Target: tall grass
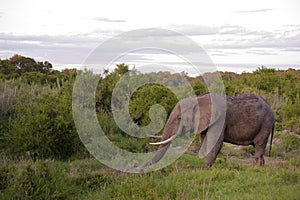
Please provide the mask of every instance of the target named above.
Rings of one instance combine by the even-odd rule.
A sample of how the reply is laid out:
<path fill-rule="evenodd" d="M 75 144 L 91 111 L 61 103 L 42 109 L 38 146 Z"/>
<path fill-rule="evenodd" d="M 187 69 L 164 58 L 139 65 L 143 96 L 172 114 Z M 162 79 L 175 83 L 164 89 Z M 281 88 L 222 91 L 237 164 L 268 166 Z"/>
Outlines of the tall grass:
<path fill-rule="evenodd" d="M 63 170 L 60 165 L 51 160 L 41 161 L 34 161 L 29 159 L 27 160 L 21 160 L 17 162 L 13 162 L 5 160 L 1 160 L 0 173 L 0 191 L 1 189 L 0 198 L 3 199 L 73 199 L 69 197 L 79 194 L 80 191 L 74 182 L 70 179 L 64 175 Z"/>
<path fill-rule="evenodd" d="M 279 142 L 275 144 L 272 157 L 266 157 L 266 167 L 252 166 L 251 150 L 247 149 L 235 149 L 236 146 L 226 145 L 222 150 L 217 159 L 216 163 L 208 170 L 204 169 L 204 161 L 191 154 L 185 154 L 173 164 L 161 170 L 145 174 L 129 174 L 123 173 L 110 169 L 93 159 L 75 160 L 71 161 L 37 160 L 33 161 L 30 157 L 14 160 L 9 159 L 2 156 L 0 164 L 0 199 L 299 199 L 300 195 L 300 164 L 298 138 L 293 136 L 276 133 L 276 138 L 282 138 Z"/>

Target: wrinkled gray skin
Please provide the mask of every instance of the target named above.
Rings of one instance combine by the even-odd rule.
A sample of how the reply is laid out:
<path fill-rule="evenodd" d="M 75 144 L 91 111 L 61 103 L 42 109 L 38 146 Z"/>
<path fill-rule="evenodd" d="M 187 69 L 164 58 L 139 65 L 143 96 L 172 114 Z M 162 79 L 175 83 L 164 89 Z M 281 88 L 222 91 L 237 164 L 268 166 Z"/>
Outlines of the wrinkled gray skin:
<path fill-rule="evenodd" d="M 265 99 L 258 95 L 252 94 L 248 94 L 231 97 L 208 93 L 197 97 L 184 99 L 177 104 L 171 113 L 163 131 L 163 133 L 161 141 L 164 141 L 174 135 L 178 135 L 184 132 L 188 132 L 197 134 L 201 134 L 201 141 L 202 149 L 204 146 L 204 152 L 207 168 L 212 166 L 216 159 L 217 155 L 221 149 L 223 142 L 246 146 L 251 145 L 255 147 L 254 164 L 258 162 L 262 167 L 265 163 L 263 155 L 270 134 L 272 131 L 271 140 L 272 141 L 274 126 L 274 116 L 272 111 Z M 160 145 L 157 154 L 150 160 L 142 166 L 143 169 L 159 161 L 163 156 L 172 142 L 166 144 Z M 217 134 L 215 145 L 205 153 L 205 147 L 208 143 L 207 137 L 208 134 L 216 134 L 216 131 L 221 132 Z M 211 100 L 211 96 L 218 100 L 223 98 L 225 104 L 221 107 L 222 103 L 220 104 Z M 227 109 L 225 113 L 224 105 L 227 105 Z M 184 106 L 184 110 L 180 108 Z M 221 120 L 223 116 L 223 123 Z M 198 104 L 192 102 L 198 102 Z"/>

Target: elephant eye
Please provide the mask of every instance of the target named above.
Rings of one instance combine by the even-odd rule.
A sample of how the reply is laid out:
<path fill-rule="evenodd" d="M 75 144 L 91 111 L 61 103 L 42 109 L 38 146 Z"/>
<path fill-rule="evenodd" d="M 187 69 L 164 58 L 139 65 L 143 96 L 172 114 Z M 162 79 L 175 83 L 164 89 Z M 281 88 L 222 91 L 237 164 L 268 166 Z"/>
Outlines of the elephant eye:
<path fill-rule="evenodd" d="M 180 114 L 177 118 L 180 120 L 181 119 L 181 115 Z"/>

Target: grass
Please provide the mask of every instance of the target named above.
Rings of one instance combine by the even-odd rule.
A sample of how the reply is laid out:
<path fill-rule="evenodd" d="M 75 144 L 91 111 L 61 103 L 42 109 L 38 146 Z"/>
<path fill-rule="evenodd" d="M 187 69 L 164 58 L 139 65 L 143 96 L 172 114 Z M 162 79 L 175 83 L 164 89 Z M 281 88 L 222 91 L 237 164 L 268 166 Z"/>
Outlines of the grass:
<path fill-rule="evenodd" d="M 251 166 L 252 159 L 250 154 L 253 150 L 249 147 L 236 149 L 236 146 L 228 145 L 224 146 L 216 162 L 213 167 L 207 170 L 203 168 L 204 161 L 192 154 L 185 154 L 179 159 L 171 165 L 161 170 L 145 174 L 127 174 L 112 170 L 103 165 L 94 159 L 75 160 L 66 162 L 50 160 L 37 160 L 23 159 L 15 161 L 6 158 L 2 158 L 0 164 L 0 199 L 300 199 L 300 168 L 299 147 L 298 140 L 290 135 L 278 135 L 281 141 L 276 144 L 272 152 L 273 157 L 266 157 L 266 167 Z"/>
<path fill-rule="evenodd" d="M 83 199 L 299 199 L 300 195 L 300 169 L 291 162 L 279 163 L 274 159 L 268 159 L 269 163 L 268 167 L 250 167 L 232 162 L 234 164 L 222 163 L 222 162 L 208 170 L 204 170 L 194 164 L 190 165 L 190 160 L 196 159 L 190 155 L 185 155 L 172 165 L 165 169 L 160 171 L 147 174 L 133 174 L 117 176 L 114 183 L 105 188 L 101 188 L 97 191 L 93 191 L 87 194 Z M 201 160 L 198 165 L 202 165 Z"/>

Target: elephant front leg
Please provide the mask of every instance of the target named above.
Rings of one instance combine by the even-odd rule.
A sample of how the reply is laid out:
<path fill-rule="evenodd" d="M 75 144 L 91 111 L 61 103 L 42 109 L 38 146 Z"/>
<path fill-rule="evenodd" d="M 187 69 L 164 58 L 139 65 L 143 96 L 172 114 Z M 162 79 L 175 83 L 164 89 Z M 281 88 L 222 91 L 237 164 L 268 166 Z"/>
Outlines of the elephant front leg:
<path fill-rule="evenodd" d="M 205 166 L 206 168 L 210 168 L 214 163 L 217 157 L 217 156 L 221 149 L 223 144 L 223 140 L 221 139 L 217 141 L 217 142 L 211 150 L 205 157 Z"/>
<path fill-rule="evenodd" d="M 207 168 L 211 167 L 214 163 L 217 157 L 217 156 L 221 149 L 223 144 L 224 136 L 224 128 L 220 130 L 220 127 L 218 126 L 211 126 L 207 132 L 206 137 L 205 134 L 201 134 L 201 143 L 202 145 L 199 153 L 199 157 L 205 157 L 205 167 Z M 220 132 L 221 130 L 221 134 Z"/>

